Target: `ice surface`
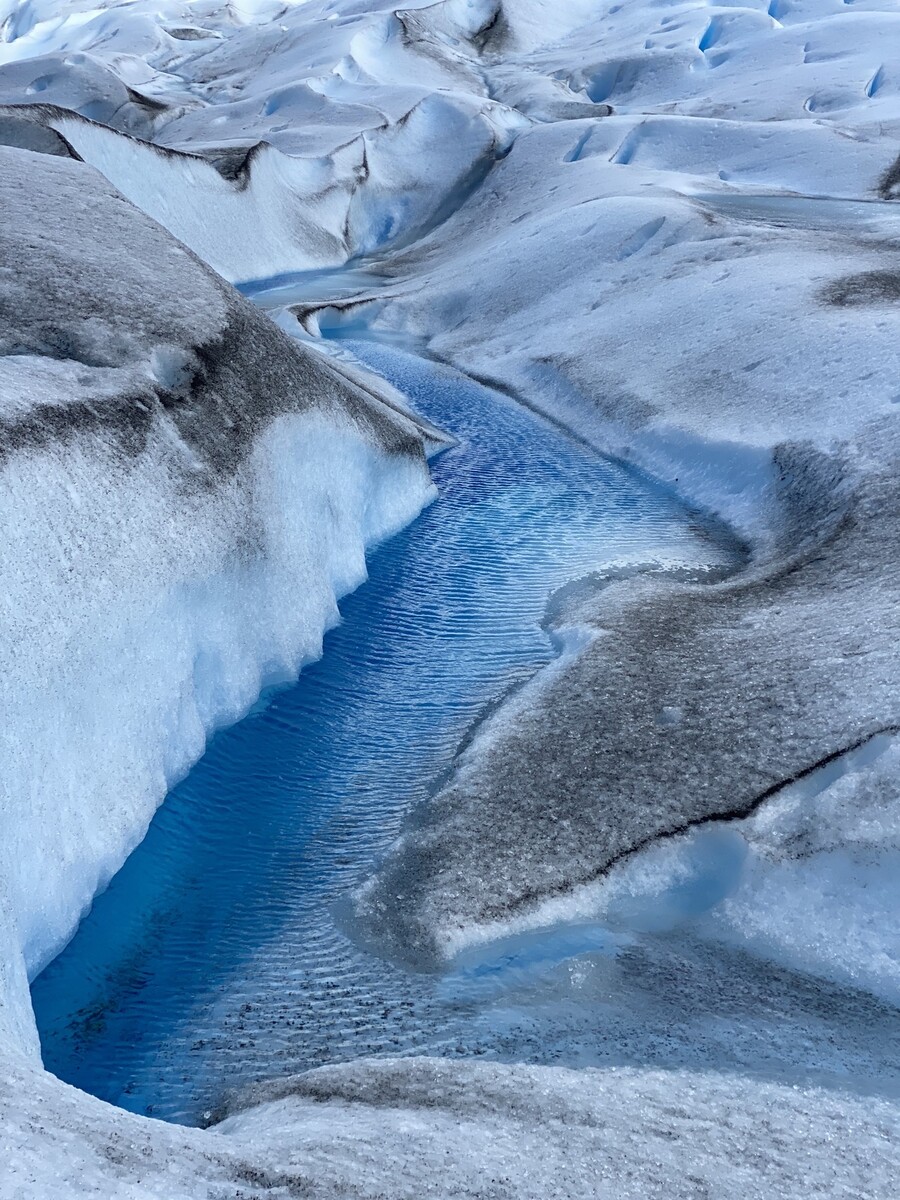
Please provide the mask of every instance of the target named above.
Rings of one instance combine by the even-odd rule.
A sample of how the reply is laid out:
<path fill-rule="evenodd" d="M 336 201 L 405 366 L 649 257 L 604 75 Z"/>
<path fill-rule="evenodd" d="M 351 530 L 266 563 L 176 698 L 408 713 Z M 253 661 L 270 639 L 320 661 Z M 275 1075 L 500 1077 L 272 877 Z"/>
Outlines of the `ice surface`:
<path fill-rule="evenodd" d="M 885 181 L 894 156 L 896 94 L 869 87 L 875 32 L 894 27 L 885 6 L 856 6 L 852 37 L 847 7 L 672 8 L 661 15 L 631 4 L 545 47 L 516 47 L 514 7 L 505 51 L 486 61 L 495 97 L 514 81 L 519 104 L 526 74 L 542 72 L 616 113 L 589 121 L 548 116 L 519 137 L 485 184 L 440 230 L 381 265 L 388 282 L 329 312 L 323 331 L 333 335 L 341 325 L 410 338 L 577 428 L 586 437 L 672 481 L 696 501 L 728 517 L 751 541 L 758 566 L 740 581 L 710 590 L 619 587 L 578 612 L 600 635 L 560 677 L 549 678 L 506 710 L 472 749 L 458 777 L 412 828 L 365 897 L 367 912 L 398 952 L 448 953 L 508 921 L 541 923 L 544 902 L 599 877 L 624 854 L 712 814 L 739 813 L 769 789 L 896 722 L 896 549 L 892 519 L 897 447 L 894 305 L 898 216 Z M 806 100 L 825 75 L 856 98 L 827 115 Z M 878 940 L 852 957 L 860 980 L 880 977 Z M 815 926 L 797 938 L 822 945 L 829 939 Z M 316 312 L 297 313 L 314 330 Z M 829 958 L 810 951 L 806 966 Z"/>
<path fill-rule="evenodd" d="M 352 332 L 416 345 L 495 382 L 583 436 L 675 483 L 692 500 L 734 522 L 755 549 L 756 567 L 737 582 L 706 589 L 618 584 L 598 597 L 574 595 L 559 627 L 597 633 L 472 746 L 458 780 L 423 817 L 371 889 L 388 902 L 380 932 L 408 954 L 412 942 L 434 953 L 543 924 L 607 876 L 641 899 L 618 922 L 670 919 L 680 904 L 710 959 L 697 971 L 696 1009 L 715 1033 L 723 962 L 744 947 L 784 965 L 784 1013 L 797 1015 L 798 967 L 896 1001 L 896 948 L 885 915 L 894 903 L 894 752 L 858 766 L 814 798 L 771 792 L 896 723 L 896 197 L 900 81 L 889 48 L 897 42 L 897 6 L 891 0 L 747 0 L 741 4 L 504 0 L 503 5 L 412 2 L 400 10 L 356 0 L 0 4 L 0 141 L 93 161 L 128 196 L 234 281 L 353 263 L 359 295 L 307 296 L 297 313 L 307 331 Z M 194 730 L 245 705 L 269 667 L 313 651 L 337 587 L 360 576 L 365 530 L 376 531 L 351 503 L 356 555 L 319 561 L 318 632 L 296 611 L 278 564 L 302 570 L 290 539 L 312 510 L 290 505 L 279 528 L 273 576 L 260 563 L 260 519 L 291 492 L 254 419 L 239 452 L 213 433 L 244 408 L 235 395 L 262 371 L 251 400 L 285 398 L 273 336 L 154 226 L 140 223 L 93 175 L 90 196 L 65 191 L 61 160 L 51 186 L 24 189 L 50 252 L 41 289 L 13 292 L 21 247 L 5 251 L 2 289 L 20 338 L 2 358 L 5 463 L 20 490 L 8 493 L 14 515 L 59 513 L 63 544 L 81 567 L 87 543 L 72 540 L 93 510 L 130 569 L 120 580 L 112 562 L 91 560 L 91 581 L 72 591 L 73 620 L 82 620 L 94 589 L 116 599 L 116 620 L 91 627 L 106 686 L 131 684 L 137 651 L 116 657 L 142 597 L 156 600 L 154 639 L 131 641 L 170 670 L 169 628 L 187 663 L 199 620 L 232 651 L 242 685 L 156 726 L 156 782 L 180 767 L 169 733 Z M 547 1069 L 465 1065 L 358 1066 L 300 1087 L 226 1136 L 179 1131 L 127 1116 L 4 1058 L 1 1192 L 12 1195 L 895 1195 L 897 1121 L 886 1062 L 863 1072 L 852 1054 L 821 1090 L 682 1068 L 558 1076 Z M 26 940 L 38 958 L 76 919 L 92 888 L 117 862 L 148 816 L 116 827 L 45 820 L 41 839 L 12 837 L 2 995 L 23 997 Z M 384 530 L 404 520 L 427 493 L 416 432 L 330 373 L 312 410 L 266 409 L 265 423 L 332 447 L 341 428 L 338 470 L 385 487 Z M 61 544 L 33 539 L 56 576 L 16 575 L 8 595 L 25 597 L 13 611 L 47 645 L 65 647 L 64 623 L 42 622 L 40 579 L 72 577 Z M 108 782 L 108 729 L 140 714 L 104 697 L 65 713 Z M 675 860 L 674 891 L 640 884 L 661 878 L 673 833 L 733 813 L 733 836 Z M 12 664 L 22 712 L 49 722 L 58 682 L 33 653 Z M 57 227 L 77 216 L 118 250 L 58 273 Z M 165 442 L 145 399 L 213 371 L 203 421 L 173 403 Z M 136 502 L 159 514 L 164 564 L 132 533 Z M 60 740 L 41 763 L 71 813 L 81 778 L 62 776 Z M 38 889 L 26 866 L 56 845 L 70 851 L 68 876 L 44 872 Z M 26 1005 L 4 1003 L 10 1047 L 33 1047 Z M 239 601 L 224 614 L 196 578 L 226 578 Z M 198 363 L 191 351 L 228 332 L 227 351 Z M 44 290 L 69 316 L 41 319 L 33 298 Z M 867 1024 L 863 1000 L 845 1001 L 852 1036 Z M 271 598 L 268 626 L 234 616 Z M 180 571 L 181 592 L 163 596 L 153 581 Z M 110 293 L 113 319 L 79 306 Z M 634 1044 L 667 1044 L 664 1019 Z M 689 884 L 705 860 L 716 867 L 701 889 Z M 806 1018 L 787 1026 L 807 1046 Z M 199 530 L 220 548 L 203 558 Z"/>

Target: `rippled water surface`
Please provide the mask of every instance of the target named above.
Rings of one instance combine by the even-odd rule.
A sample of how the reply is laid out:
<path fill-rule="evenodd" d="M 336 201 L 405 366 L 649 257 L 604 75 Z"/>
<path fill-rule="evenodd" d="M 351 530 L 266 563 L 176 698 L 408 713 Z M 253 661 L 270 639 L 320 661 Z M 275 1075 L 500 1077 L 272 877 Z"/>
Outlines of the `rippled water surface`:
<path fill-rule="evenodd" d="M 664 490 L 587 449 L 513 402 L 400 351 L 367 343 L 352 349 L 408 393 L 417 408 L 460 440 L 432 463 L 440 498 L 410 528 L 371 554 L 369 581 L 341 604 L 343 623 L 326 637 L 324 658 L 304 671 L 298 683 L 214 739 L 203 759 L 160 808 L 146 837 L 95 905 L 69 946 L 35 983 L 33 993 L 47 1067 L 63 1078 L 126 1108 L 189 1123 L 203 1121 L 227 1089 L 326 1062 L 370 1054 L 420 1051 L 566 1057 L 496 999 L 489 970 L 463 971 L 449 977 L 411 975 L 357 946 L 342 929 L 334 908 L 396 836 L 404 816 L 450 766 L 455 750 L 485 707 L 554 657 L 541 622 L 550 593 L 570 581 L 613 566 L 725 564 L 729 555 Z M 529 951 L 520 964 L 525 988 L 542 988 L 559 965 Z M 504 950 L 506 967 L 517 970 L 516 948 Z M 597 950 L 590 933 L 581 949 Z"/>

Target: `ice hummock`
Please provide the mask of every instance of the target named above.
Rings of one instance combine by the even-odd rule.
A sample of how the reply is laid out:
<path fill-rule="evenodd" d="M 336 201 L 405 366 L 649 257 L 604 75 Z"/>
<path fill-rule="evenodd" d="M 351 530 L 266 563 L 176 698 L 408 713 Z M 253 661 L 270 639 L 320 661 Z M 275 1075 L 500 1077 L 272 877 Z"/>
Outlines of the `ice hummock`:
<path fill-rule="evenodd" d="M 314 352 L 297 347 L 171 238 L 83 165 L 18 150 L 2 150 L 3 245 L 16 270 L 0 284 L 3 307 L 0 432 L 5 540 L 2 600 L 6 660 L 0 679 L 3 726 L 4 905 L 15 933 L 10 953 L 32 974 L 58 950 L 89 903 L 140 837 L 167 789 L 199 756 L 211 731 L 243 714 L 266 684 L 289 680 L 321 651 L 322 634 L 337 618 L 336 599 L 365 579 L 365 549 L 408 522 L 433 495 L 415 421 L 361 390 Z M 5 1011 L 27 1027 L 28 993 L 20 986 L 5 996 Z"/>

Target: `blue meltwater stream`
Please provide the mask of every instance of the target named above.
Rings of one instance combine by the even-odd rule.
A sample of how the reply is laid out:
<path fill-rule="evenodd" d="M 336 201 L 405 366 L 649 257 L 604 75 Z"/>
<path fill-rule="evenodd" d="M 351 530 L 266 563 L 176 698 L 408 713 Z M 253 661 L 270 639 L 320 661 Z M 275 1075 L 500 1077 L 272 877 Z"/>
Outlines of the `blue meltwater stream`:
<path fill-rule="evenodd" d="M 732 562 L 733 548 L 717 540 L 664 489 L 591 451 L 514 402 L 406 352 L 371 342 L 346 344 L 355 355 L 406 393 L 414 407 L 459 440 L 431 464 L 440 497 L 410 528 L 371 553 L 368 582 L 341 603 L 343 622 L 326 637 L 324 655 L 291 686 L 213 739 L 204 757 L 162 804 L 145 838 L 87 915 L 71 943 L 34 983 L 33 996 L 47 1067 L 63 1079 L 125 1108 L 191 1124 L 205 1121 L 228 1090 L 328 1062 L 387 1052 L 537 1054 L 518 1045 L 491 985 L 458 990 L 438 974 L 419 975 L 384 960 L 353 940 L 338 913 L 347 896 L 399 833 L 404 818 L 450 769 L 459 744 L 490 705 L 553 659 L 555 650 L 542 622 L 553 591 L 599 571 L 640 567 L 721 568 Z M 596 949 L 589 931 L 581 942 L 576 931 L 570 954 Z M 531 956 L 540 975 L 543 950 Z"/>

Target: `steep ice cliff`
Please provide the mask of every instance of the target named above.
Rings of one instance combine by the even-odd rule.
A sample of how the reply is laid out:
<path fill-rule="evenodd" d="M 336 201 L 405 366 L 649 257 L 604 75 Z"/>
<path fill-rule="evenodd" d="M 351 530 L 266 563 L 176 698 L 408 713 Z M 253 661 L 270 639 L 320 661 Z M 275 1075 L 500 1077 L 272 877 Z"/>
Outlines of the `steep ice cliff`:
<path fill-rule="evenodd" d="M 81 163 L 4 148 L 0 176 L 3 209 L 0 356 L 3 553 L 2 792 L 5 963 L 13 978 L 2 999 L 5 1017 L 27 1032 L 28 1000 L 23 971 L 34 972 L 60 947 L 85 907 L 140 837 L 167 788 L 201 753 L 210 731 L 242 714 L 266 684 L 291 679 L 302 663 L 319 655 L 323 631 L 337 619 L 336 599 L 365 578 L 364 549 L 410 520 L 430 496 L 421 432 L 413 421 L 310 351 L 293 344 L 190 253 Z"/>

